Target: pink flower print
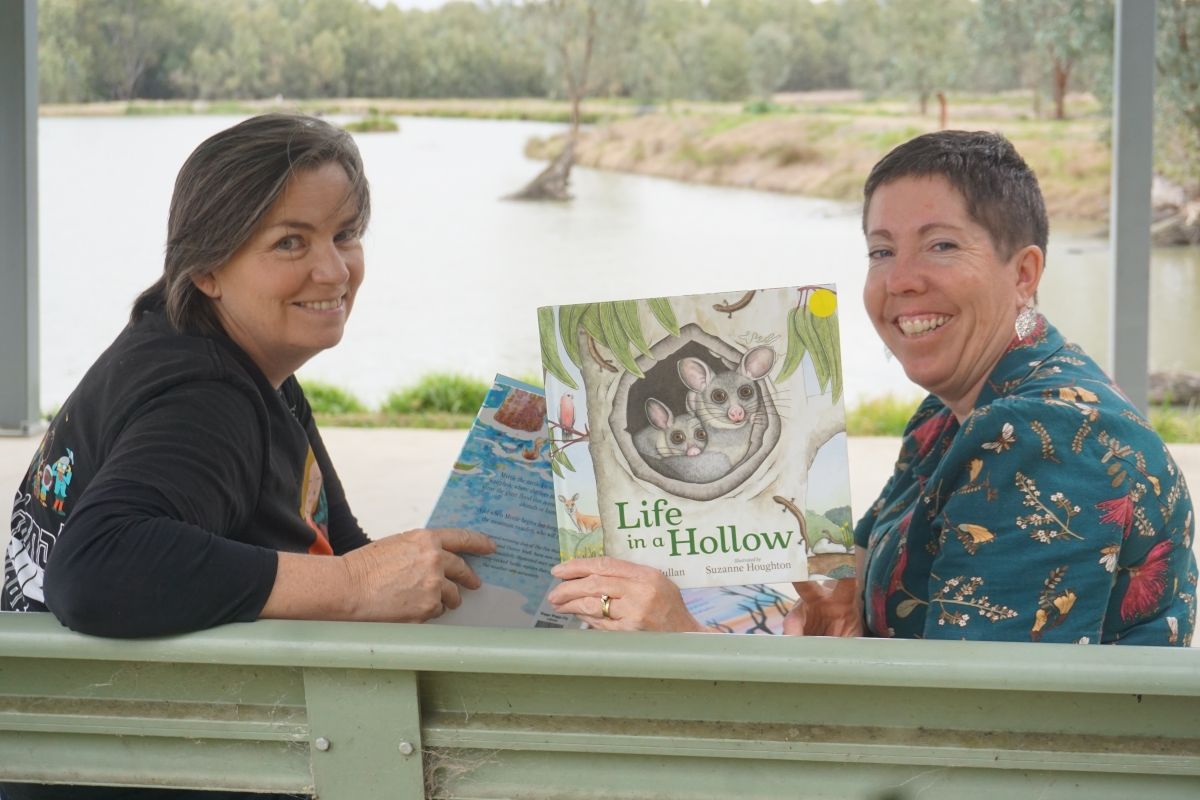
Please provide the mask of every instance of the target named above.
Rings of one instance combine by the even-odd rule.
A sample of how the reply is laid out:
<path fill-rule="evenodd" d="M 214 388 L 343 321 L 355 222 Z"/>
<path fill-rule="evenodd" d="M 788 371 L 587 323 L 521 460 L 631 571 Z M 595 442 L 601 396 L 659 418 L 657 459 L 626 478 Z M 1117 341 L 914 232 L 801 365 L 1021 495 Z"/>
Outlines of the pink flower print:
<path fill-rule="evenodd" d="M 1123 529 L 1123 538 L 1127 538 L 1130 532 L 1133 520 L 1134 510 L 1134 502 L 1132 496 L 1127 494 L 1121 497 L 1115 498 L 1098 503 L 1095 507 L 1104 513 L 1100 520 L 1101 523 L 1116 523 L 1121 525 Z"/>
<path fill-rule="evenodd" d="M 918 443 L 917 457 L 922 458 L 928 454 L 950 425 L 954 417 L 948 409 L 930 418 L 913 430 L 911 435 Z"/>
<path fill-rule="evenodd" d="M 1130 580 L 1120 608 L 1122 619 L 1130 620 L 1148 613 L 1153 610 L 1163 596 L 1165 589 L 1165 574 L 1172 545 L 1170 541 L 1161 541 L 1153 547 L 1141 565 L 1129 568 Z"/>

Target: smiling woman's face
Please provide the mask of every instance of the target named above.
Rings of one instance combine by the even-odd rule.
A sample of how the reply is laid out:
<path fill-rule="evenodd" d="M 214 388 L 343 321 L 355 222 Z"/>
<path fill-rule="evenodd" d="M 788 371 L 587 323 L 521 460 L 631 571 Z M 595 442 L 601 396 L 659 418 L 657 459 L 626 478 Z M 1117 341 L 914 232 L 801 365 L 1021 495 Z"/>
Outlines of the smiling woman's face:
<path fill-rule="evenodd" d="M 364 258 L 358 230 L 358 213 L 345 170 L 335 162 L 296 173 L 249 240 L 220 268 L 195 280 L 197 287 L 212 300 L 224 330 L 256 363 L 273 386 L 277 386 L 315 354 L 339 342 L 364 273 Z"/>
<path fill-rule="evenodd" d="M 941 176 L 901 178 L 879 186 L 871 197 L 865 222 L 870 265 L 863 292 L 866 309 L 883 342 L 896 356 L 910 379 L 945 402 L 960 420 L 969 414 L 986 378 L 1014 339 L 1014 321 L 1021 308 L 1034 296 L 1043 266 L 1042 250 L 1030 244 L 1002 261 L 985 229 L 968 215 L 963 195 Z"/>

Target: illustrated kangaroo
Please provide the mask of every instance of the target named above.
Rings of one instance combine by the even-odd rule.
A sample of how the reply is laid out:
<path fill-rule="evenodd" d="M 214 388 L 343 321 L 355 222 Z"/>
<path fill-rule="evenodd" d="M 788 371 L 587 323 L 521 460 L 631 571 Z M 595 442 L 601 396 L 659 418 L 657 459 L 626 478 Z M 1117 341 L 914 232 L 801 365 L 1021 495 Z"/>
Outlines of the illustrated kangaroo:
<path fill-rule="evenodd" d="M 689 390 L 686 400 L 687 408 L 698 417 L 708 434 L 709 442 L 707 452 L 724 454 L 735 468 L 748 455 L 754 419 L 763 406 L 763 398 L 756 382 L 768 374 L 776 358 L 774 349 L 764 345 L 753 348 L 745 353 L 736 367 L 715 372 L 703 360 L 692 357 L 682 358 L 677 365 L 678 374 Z"/>
<path fill-rule="evenodd" d="M 574 522 L 580 534 L 588 534 L 601 528 L 601 520 L 600 516 L 585 514 L 578 510 L 576 506 L 579 496 L 578 492 L 568 499 L 561 495 L 556 496 L 562 503 Z"/>

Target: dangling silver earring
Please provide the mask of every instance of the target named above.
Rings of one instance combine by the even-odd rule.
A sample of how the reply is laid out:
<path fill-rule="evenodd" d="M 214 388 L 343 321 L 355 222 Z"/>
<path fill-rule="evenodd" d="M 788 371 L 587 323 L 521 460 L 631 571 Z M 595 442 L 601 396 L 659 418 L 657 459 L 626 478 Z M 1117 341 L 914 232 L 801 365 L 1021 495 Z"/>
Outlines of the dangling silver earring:
<path fill-rule="evenodd" d="M 1033 333 L 1037 326 L 1039 316 L 1031 302 L 1025 306 L 1016 317 L 1014 326 L 1017 338 L 1023 340 L 1027 338 Z"/>
<path fill-rule="evenodd" d="M 885 361 L 890 363 L 893 360 L 894 356 L 893 352 L 884 344 L 883 351 Z"/>

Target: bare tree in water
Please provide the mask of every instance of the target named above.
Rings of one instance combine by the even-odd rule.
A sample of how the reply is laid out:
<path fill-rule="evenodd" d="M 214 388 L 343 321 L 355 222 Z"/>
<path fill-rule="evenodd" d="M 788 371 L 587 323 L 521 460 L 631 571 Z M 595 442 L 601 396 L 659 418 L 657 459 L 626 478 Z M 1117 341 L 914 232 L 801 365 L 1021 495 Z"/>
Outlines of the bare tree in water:
<path fill-rule="evenodd" d="M 755 624 L 746 630 L 747 633 L 754 633 L 761 632 L 769 634 L 773 633 L 769 626 L 767 613 L 763 606 L 757 601 L 756 602 L 739 604 L 739 608 L 747 612 Z"/>
<path fill-rule="evenodd" d="M 644 12 L 645 0 L 546 0 L 529 9 L 539 23 L 550 69 L 561 78 L 564 95 L 570 104 L 570 127 L 562 150 L 543 171 L 521 190 L 511 195 L 510 200 L 570 200 L 569 182 L 581 120 L 581 107 L 584 99 L 600 90 L 614 95 L 620 88 L 617 76 L 622 53 L 630 49 L 630 44 L 636 37 Z"/>
<path fill-rule="evenodd" d="M 742 598 L 747 602 L 738 603 L 738 608 L 746 612 L 755 624 L 745 631 L 749 633 L 761 632 L 770 634 L 774 633 L 768 622 L 769 609 L 772 605 L 780 615 L 786 615 L 789 609 L 789 598 L 766 584 L 752 584 L 743 586 L 729 586 L 721 587 L 720 592 L 726 595 Z"/>

